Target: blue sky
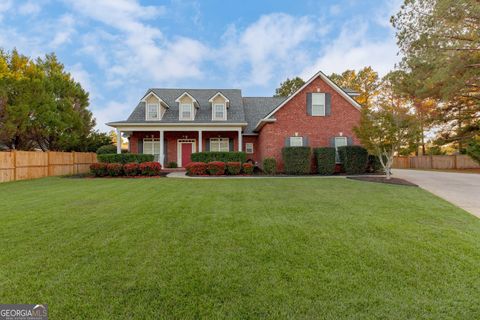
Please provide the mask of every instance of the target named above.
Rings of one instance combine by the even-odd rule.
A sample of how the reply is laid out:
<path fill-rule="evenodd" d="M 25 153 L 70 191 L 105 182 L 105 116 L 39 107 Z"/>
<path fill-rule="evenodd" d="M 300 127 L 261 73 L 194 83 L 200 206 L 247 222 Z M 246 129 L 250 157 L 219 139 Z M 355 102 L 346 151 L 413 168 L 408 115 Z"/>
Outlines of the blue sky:
<path fill-rule="evenodd" d="M 244 96 L 271 96 L 279 83 L 288 77 L 300 76 L 307 79 L 319 70 L 329 73 L 371 66 L 382 74 L 388 72 L 399 59 L 393 31 L 388 18 L 400 8 L 400 0 L 383 1 L 377 0 L 307 0 L 303 1 L 265 0 L 250 1 L 188 0 L 155 1 L 137 0 L 0 0 L 0 47 L 9 50 L 15 47 L 23 53 L 33 57 L 55 52 L 71 74 L 90 92 L 90 107 L 97 119 L 97 127 L 102 130 L 109 130 L 103 123 L 126 118 L 148 87 L 222 88 L 241 88 Z"/>

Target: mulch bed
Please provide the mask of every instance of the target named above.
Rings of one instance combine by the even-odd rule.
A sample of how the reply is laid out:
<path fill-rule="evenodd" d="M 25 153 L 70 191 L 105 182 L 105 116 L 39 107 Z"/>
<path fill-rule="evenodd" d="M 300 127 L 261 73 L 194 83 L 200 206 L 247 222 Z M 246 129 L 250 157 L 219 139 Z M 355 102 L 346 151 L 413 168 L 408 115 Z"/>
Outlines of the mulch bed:
<path fill-rule="evenodd" d="M 349 176 L 348 179 L 370 182 L 372 182 L 390 184 L 419 187 L 415 184 L 403 179 L 397 178 L 393 178 L 393 177 L 388 180 L 387 180 L 385 176 Z"/>

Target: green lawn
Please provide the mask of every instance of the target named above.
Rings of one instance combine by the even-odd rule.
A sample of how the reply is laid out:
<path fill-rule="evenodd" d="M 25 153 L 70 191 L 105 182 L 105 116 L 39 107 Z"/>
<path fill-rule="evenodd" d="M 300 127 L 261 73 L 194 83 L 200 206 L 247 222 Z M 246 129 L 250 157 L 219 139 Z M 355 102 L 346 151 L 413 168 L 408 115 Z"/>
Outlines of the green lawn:
<path fill-rule="evenodd" d="M 48 303 L 51 319 L 91 319 L 230 318 L 401 319 L 480 319 L 480 220 L 419 188 L 378 184 L 340 179 L 245 179 L 223 180 L 127 179 L 89 179 L 47 178 L 47 179 L 0 184 L 0 303 Z"/>

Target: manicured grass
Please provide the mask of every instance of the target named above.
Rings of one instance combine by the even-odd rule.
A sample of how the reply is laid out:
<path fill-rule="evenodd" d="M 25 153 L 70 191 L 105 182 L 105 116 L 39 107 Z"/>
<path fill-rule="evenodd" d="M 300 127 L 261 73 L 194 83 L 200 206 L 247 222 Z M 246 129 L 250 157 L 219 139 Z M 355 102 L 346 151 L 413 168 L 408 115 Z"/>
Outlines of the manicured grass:
<path fill-rule="evenodd" d="M 419 188 L 379 184 L 341 179 L 256 179 L 214 180 L 138 179 L 82 179 L 49 178 L 0 185 L 0 303 L 48 303 L 51 319 L 93 319 L 230 318 L 406 319 L 480 319 L 480 220 Z"/>

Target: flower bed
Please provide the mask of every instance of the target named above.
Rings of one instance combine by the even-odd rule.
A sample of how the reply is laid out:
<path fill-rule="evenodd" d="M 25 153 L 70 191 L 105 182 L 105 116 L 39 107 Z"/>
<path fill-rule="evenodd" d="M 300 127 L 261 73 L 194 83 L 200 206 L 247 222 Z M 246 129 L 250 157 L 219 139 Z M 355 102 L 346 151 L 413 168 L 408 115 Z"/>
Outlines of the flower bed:
<path fill-rule="evenodd" d="M 90 171 L 93 176 L 98 177 L 104 177 L 108 176 L 113 177 L 126 177 L 149 176 L 158 176 L 162 175 L 161 166 L 158 162 L 145 162 L 140 164 L 136 163 L 129 163 L 125 164 L 117 163 L 95 163 L 90 166 Z"/>

